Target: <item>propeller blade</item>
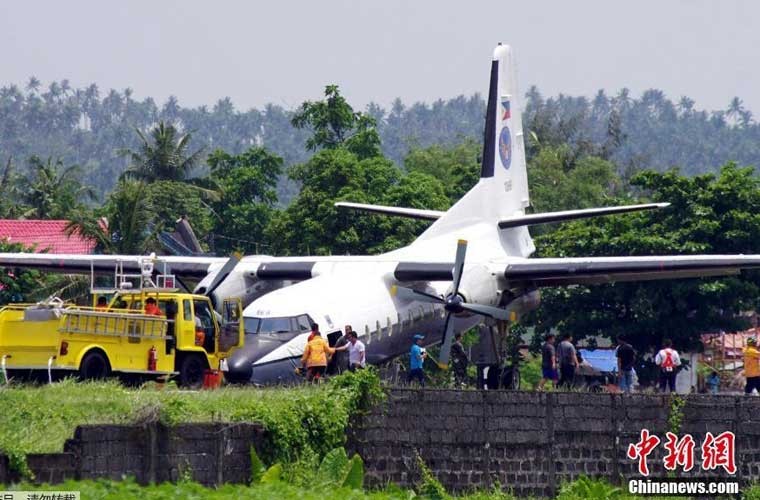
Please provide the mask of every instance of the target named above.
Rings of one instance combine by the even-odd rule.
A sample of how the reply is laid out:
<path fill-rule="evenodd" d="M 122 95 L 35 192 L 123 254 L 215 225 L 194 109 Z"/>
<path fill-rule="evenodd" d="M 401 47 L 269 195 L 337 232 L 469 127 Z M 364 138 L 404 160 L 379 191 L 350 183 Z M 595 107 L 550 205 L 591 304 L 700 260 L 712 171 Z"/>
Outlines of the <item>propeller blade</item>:
<path fill-rule="evenodd" d="M 453 271 L 453 290 L 452 295 L 457 295 L 462 276 L 467 247 L 467 240 L 458 239 L 455 261 L 455 265 Z"/>
<path fill-rule="evenodd" d="M 420 291 L 405 287 L 395 285 L 391 287 L 391 295 L 395 296 L 403 300 L 413 300 L 430 303 L 444 303 L 443 299 L 437 296 Z"/>
<path fill-rule="evenodd" d="M 453 329 L 455 324 L 452 320 L 452 313 L 447 313 L 444 329 L 444 334 L 438 362 L 439 369 L 448 369 L 451 348 L 453 341 L 454 333 Z"/>
<path fill-rule="evenodd" d="M 492 317 L 496 319 L 508 321 L 510 320 L 510 313 L 504 309 L 492 306 L 470 303 L 462 303 L 461 307 L 466 310 L 486 316 Z"/>
<path fill-rule="evenodd" d="M 217 273 L 205 291 L 205 295 L 212 298 L 212 294 L 236 266 L 240 260 L 240 255 L 236 253 L 232 255 Z"/>

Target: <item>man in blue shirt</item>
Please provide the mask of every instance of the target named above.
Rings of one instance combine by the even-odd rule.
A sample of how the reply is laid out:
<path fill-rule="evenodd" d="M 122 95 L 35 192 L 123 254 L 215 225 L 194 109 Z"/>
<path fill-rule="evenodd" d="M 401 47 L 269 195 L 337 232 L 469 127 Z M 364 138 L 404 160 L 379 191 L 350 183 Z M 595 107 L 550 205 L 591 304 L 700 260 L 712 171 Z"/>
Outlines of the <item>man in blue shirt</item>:
<path fill-rule="evenodd" d="M 424 360 L 427 356 L 426 351 L 421 346 L 424 336 L 420 334 L 416 334 L 414 337 L 414 343 L 411 348 L 410 353 L 410 370 L 407 381 L 410 383 L 415 379 L 419 381 L 420 385 L 424 387 L 425 383 L 424 379 L 423 364 Z"/>

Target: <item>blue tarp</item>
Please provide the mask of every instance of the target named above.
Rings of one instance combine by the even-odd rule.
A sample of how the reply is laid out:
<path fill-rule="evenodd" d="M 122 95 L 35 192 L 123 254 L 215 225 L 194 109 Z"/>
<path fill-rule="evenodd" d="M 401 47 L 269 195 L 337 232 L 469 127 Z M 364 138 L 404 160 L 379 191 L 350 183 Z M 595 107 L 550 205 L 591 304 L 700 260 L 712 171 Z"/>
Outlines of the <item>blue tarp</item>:
<path fill-rule="evenodd" d="M 601 349 L 592 350 L 584 349 L 578 349 L 583 359 L 589 363 L 594 369 L 604 372 L 617 372 L 617 359 L 615 355 L 615 350 Z"/>

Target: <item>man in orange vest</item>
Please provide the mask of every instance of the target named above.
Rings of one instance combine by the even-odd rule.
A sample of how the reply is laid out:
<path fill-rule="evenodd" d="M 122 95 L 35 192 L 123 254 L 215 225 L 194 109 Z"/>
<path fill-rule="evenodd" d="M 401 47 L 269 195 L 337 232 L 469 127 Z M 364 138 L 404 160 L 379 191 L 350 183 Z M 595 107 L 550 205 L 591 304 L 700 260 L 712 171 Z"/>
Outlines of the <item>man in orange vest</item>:
<path fill-rule="evenodd" d="M 158 306 L 155 298 L 150 297 L 146 300 L 145 304 L 144 313 L 147 315 L 162 316 L 163 314 Z"/>
<path fill-rule="evenodd" d="M 750 337 L 747 341 L 747 347 L 745 347 L 743 351 L 744 357 L 744 372 L 746 380 L 745 390 L 745 394 L 751 394 L 756 388 L 760 393 L 760 352 L 756 345 L 756 338 Z"/>
<path fill-rule="evenodd" d="M 317 324 L 314 324 L 311 339 L 307 344 L 303 355 L 301 361 L 307 367 L 307 380 L 311 382 L 317 382 L 325 375 L 327 364 L 327 355 L 335 353 L 335 349 L 329 346 L 328 342 L 322 338 Z"/>
<path fill-rule="evenodd" d="M 663 347 L 657 354 L 655 358 L 655 364 L 660 367 L 660 379 L 659 384 L 661 392 L 665 392 L 667 386 L 671 393 L 675 392 L 675 387 L 677 368 L 681 365 L 681 361 L 677 351 L 672 348 L 672 343 L 670 339 L 665 339 L 663 342 Z"/>

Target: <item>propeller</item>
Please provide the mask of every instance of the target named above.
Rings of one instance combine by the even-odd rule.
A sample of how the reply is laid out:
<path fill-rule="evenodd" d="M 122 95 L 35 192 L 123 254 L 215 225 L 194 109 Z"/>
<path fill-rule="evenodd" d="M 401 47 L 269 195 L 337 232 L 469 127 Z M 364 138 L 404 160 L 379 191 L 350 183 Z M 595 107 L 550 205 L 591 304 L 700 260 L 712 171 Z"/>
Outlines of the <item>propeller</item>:
<path fill-rule="evenodd" d="M 467 247 L 467 240 L 458 240 L 453 271 L 453 285 L 451 294 L 445 298 L 410 288 L 394 285 L 391 289 L 391 294 L 403 300 L 414 300 L 429 303 L 442 304 L 447 312 L 444 327 L 444 335 L 438 363 L 439 367 L 447 369 L 454 335 L 454 322 L 450 320 L 453 314 L 459 314 L 466 311 L 501 320 L 509 320 L 509 312 L 504 309 L 488 305 L 467 302 L 458 294 L 463 274 Z"/>
<path fill-rule="evenodd" d="M 217 273 L 209 284 L 204 294 L 210 298 L 214 307 L 217 306 L 213 293 L 224 281 L 240 261 L 241 257 L 239 253 L 233 253 Z"/>

